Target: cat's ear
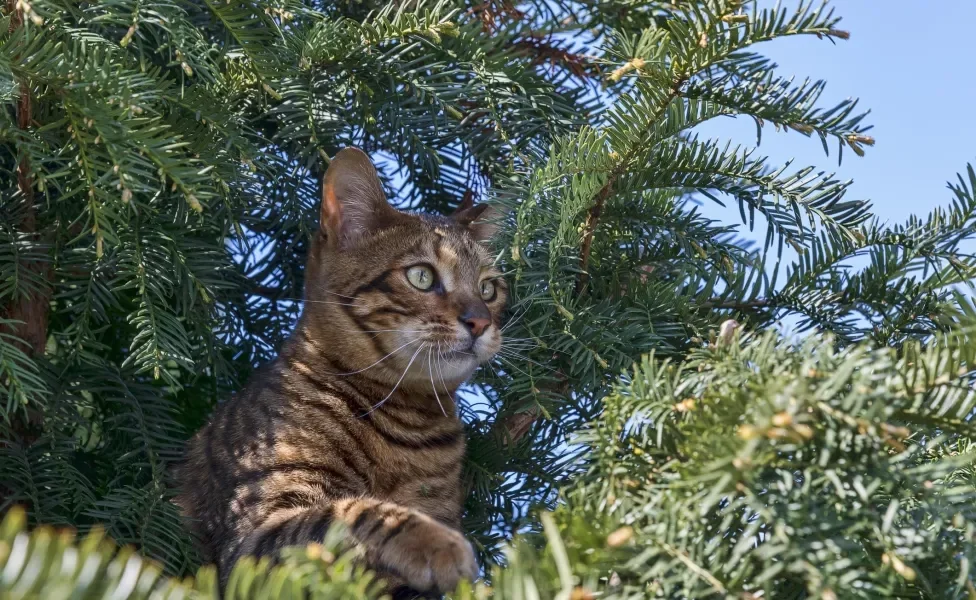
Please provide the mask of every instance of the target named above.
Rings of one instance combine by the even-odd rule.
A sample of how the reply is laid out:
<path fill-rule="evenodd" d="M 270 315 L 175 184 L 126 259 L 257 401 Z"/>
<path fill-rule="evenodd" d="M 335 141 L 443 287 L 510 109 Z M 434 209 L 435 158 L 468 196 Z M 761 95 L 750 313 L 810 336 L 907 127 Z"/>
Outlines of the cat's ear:
<path fill-rule="evenodd" d="M 322 231 L 331 247 L 346 247 L 360 237 L 385 226 L 396 216 L 396 211 L 388 203 L 376 170 L 368 156 L 357 148 L 349 147 L 338 152 L 331 162 L 323 179 L 320 215 Z"/>
<path fill-rule="evenodd" d="M 475 240 L 482 243 L 490 241 L 495 235 L 499 227 L 499 222 L 503 214 L 500 210 L 493 206 L 486 204 L 475 204 L 471 195 L 467 193 L 451 218 L 457 223 L 467 229 Z"/>

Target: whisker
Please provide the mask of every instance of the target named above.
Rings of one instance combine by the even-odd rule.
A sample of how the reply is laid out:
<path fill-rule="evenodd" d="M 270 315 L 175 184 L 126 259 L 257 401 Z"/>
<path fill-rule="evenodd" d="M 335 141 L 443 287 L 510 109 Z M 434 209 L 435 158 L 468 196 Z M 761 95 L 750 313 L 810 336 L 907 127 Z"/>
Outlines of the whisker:
<path fill-rule="evenodd" d="M 514 316 L 501 328 L 501 332 L 503 333 L 508 329 L 513 326 L 517 323 L 527 315 L 529 311 L 529 307 L 527 307 L 521 314 Z"/>
<path fill-rule="evenodd" d="M 375 330 L 354 328 L 347 328 L 335 326 L 331 327 L 341 331 L 352 333 L 383 333 L 387 332 L 402 333 L 427 333 L 422 330 L 388 329 Z"/>
<path fill-rule="evenodd" d="M 495 355 L 499 358 L 506 361 L 504 366 L 507 365 L 514 369 L 526 377 L 532 379 L 531 375 L 530 375 L 525 371 L 521 369 L 515 365 L 513 360 L 500 355 Z"/>
<path fill-rule="evenodd" d="M 442 386 L 447 390 L 446 381 L 445 383 L 444 376 L 441 361 L 437 361 L 437 369 Z M 440 351 L 441 343 L 442 342 L 438 341 L 437 354 L 438 352 L 438 358 L 440 358 Z"/>
<path fill-rule="evenodd" d="M 549 367 L 538 362 L 523 356 L 510 354 L 503 354 L 499 351 L 498 355 L 502 360 L 513 362 L 517 360 L 530 363 L 544 370 L 551 372 L 555 372 L 555 370 Z"/>
<path fill-rule="evenodd" d="M 340 294 L 339 293 L 327 290 L 322 290 L 326 293 L 345 298 L 353 300 L 357 300 L 357 297 Z"/>
<path fill-rule="evenodd" d="M 434 381 L 433 372 L 433 355 L 432 357 L 433 348 L 429 348 L 428 353 L 428 368 L 430 380 L 437 402 L 444 416 L 446 417 L 448 416 L 444 407 L 440 400 Z"/>
<path fill-rule="evenodd" d="M 537 346 L 514 346 L 510 347 L 508 346 L 504 346 L 499 349 L 500 353 L 501 351 L 507 352 L 527 355 L 534 354 L 538 351 L 544 353 L 544 351 L 541 347 Z"/>
<path fill-rule="evenodd" d="M 379 364 L 400 350 L 413 343 L 421 340 L 418 338 L 407 342 L 372 364 L 362 369 L 346 373 L 331 373 L 332 375 L 343 376 L 351 375 L 363 372 Z"/>
<path fill-rule="evenodd" d="M 292 301 L 302 303 L 325 304 L 344 306 L 349 307 L 354 306 L 354 303 L 350 302 L 331 301 L 315 300 L 303 300 L 287 298 L 281 298 L 280 300 Z"/>
<path fill-rule="evenodd" d="M 526 354 L 510 349 L 503 348 L 498 351 L 497 355 L 508 357 L 512 359 L 516 359 L 523 360 L 527 362 L 532 362 L 538 364 L 533 359 L 529 357 Z"/>
<path fill-rule="evenodd" d="M 562 332 L 554 332 L 546 334 L 534 334 L 529 336 L 523 337 L 516 337 L 506 336 L 502 339 L 509 340 L 531 340 L 540 339 L 548 337 L 561 336 L 565 334 Z"/>
<path fill-rule="evenodd" d="M 509 355 L 530 360 L 529 353 L 535 348 L 501 348 L 498 353 L 503 353 Z"/>
<path fill-rule="evenodd" d="M 403 372 L 400 378 L 394 386 L 390 393 L 383 399 L 368 411 L 359 416 L 361 418 L 365 417 L 383 405 L 395 392 L 405 377 L 415 359 L 426 344 L 426 342 L 420 346 L 411 358 Z"/>
<path fill-rule="evenodd" d="M 541 349 L 545 352 L 553 352 L 569 356 L 569 353 L 563 350 L 547 346 L 544 347 L 537 344 L 531 346 L 523 345 L 507 345 L 503 342 L 500 348 L 504 349 L 521 350 L 525 351 L 530 350 Z"/>
<path fill-rule="evenodd" d="M 514 343 L 506 344 L 504 343 L 499 347 L 504 348 L 531 349 L 540 348 L 541 346 L 537 344 L 531 344 L 528 342 L 512 342 Z"/>
<path fill-rule="evenodd" d="M 453 351 L 452 349 L 451 354 L 462 354 L 470 356 L 475 356 L 475 354 L 469 352 L 463 351 Z M 441 354 L 442 358 L 445 355 Z"/>
<path fill-rule="evenodd" d="M 535 340 L 552 337 L 566 335 L 562 332 L 552 332 L 554 333 L 542 334 L 533 334 L 529 336 L 523 337 L 518 337 L 504 336 L 502 340 Z"/>
<path fill-rule="evenodd" d="M 490 368 L 493 374 L 497 379 L 501 379 L 502 378 L 497 369 L 493 363 L 493 361 L 489 361 L 483 364 L 487 365 L 489 369 Z"/>

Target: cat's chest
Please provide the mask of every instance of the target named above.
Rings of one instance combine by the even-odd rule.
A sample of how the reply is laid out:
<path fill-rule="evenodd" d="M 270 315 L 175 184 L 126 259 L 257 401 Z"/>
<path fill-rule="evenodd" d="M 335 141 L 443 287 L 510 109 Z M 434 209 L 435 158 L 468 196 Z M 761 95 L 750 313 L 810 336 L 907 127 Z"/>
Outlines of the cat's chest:
<path fill-rule="evenodd" d="M 460 480 L 465 448 L 462 436 L 457 443 L 440 447 L 413 447 L 392 443 L 380 436 L 373 436 L 371 452 L 375 462 L 371 479 L 372 493 L 383 497 L 401 494 L 415 495 L 421 498 L 438 496 L 449 483 Z"/>
<path fill-rule="evenodd" d="M 423 445 L 403 442 L 403 437 L 392 441 L 385 435 L 377 433 L 373 436 L 375 468 L 371 478 L 370 494 L 378 498 L 416 509 L 446 523 L 456 524 L 460 516 L 461 502 L 461 473 L 465 449 L 463 433 L 457 426 L 455 439 L 452 434 L 450 442 L 445 441 L 448 436 L 444 436 L 440 443 L 430 443 Z M 419 439 L 435 440 L 428 431 L 415 438 L 405 438 L 411 441 Z M 446 427 L 445 431 L 455 431 L 455 427 Z"/>
<path fill-rule="evenodd" d="M 461 512 L 461 463 L 445 465 L 437 472 L 432 474 L 429 469 L 420 469 L 402 462 L 399 469 L 391 466 L 378 470 L 374 479 L 371 495 L 380 499 L 415 509 L 451 526 L 458 526 Z"/>

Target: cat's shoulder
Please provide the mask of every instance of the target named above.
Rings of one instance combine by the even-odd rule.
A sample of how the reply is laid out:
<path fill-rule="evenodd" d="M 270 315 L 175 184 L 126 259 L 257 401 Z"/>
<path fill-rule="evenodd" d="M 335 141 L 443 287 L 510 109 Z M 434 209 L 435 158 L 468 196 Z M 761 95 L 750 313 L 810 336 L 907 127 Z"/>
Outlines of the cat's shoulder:
<path fill-rule="evenodd" d="M 256 408 L 257 405 L 275 403 L 283 393 L 284 371 L 279 357 L 274 360 L 260 366 L 252 372 L 242 387 L 230 397 L 215 407 L 207 424 L 200 433 L 204 433 L 208 429 L 218 426 L 220 422 L 249 407 Z"/>

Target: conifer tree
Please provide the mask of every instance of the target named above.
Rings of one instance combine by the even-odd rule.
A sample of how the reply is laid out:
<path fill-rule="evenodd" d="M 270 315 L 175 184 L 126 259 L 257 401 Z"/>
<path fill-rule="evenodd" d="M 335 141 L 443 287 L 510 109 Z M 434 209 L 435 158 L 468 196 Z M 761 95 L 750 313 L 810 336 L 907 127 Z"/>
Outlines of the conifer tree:
<path fill-rule="evenodd" d="M 976 265 L 965 244 L 976 234 L 976 171 L 970 167 L 949 188 L 950 206 L 898 226 L 881 225 L 868 202 L 847 197 L 848 184 L 815 168 L 773 164 L 741 141 L 704 139 L 696 126 L 719 117 L 752 118 L 761 134 L 775 130 L 817 139 L 830 158 L 863 154 L 874 141 L 856 101 L 823 105 L 824 81 L 794 80 L 761 54 L 763 44 L 800 34 L 835 42 L 848 37 L 830 3 L 803 1 L 771 8 L 740 0 L 561 2 L 486 0 L 332 3 L 296 0 L 109 0 L 80 4 L 59 0 L 9 1 L 0 30 L 0 301 L 0 506 L 9 513 L 0 533 L 0 590 L 15 598 L 84 597 L 214 597 L 213 574 L 206 566 L 192 583 L 171 579 L 198 571 L 198 561 L 173 505 L 169 469 L 190 433 L 276 351 L 299 314 L 305 249 L 316 224 L 319 177 L 338 149 L 354 144 L 372 154 L 398 207 L 444 214 L 468 198 L 496 203 L 507 217 L 494 247 L 512 289 L 503 351 L 461 394 L 468 435 L 465 530 L 477 543 L 495 598 L 719 598 L 974 597 L 973 373 L 976 366 L 976 308 L 968 296 Z M 375 576 L 356 570 L 329 537 L 321 546 L 295 550 L 280 568 L 243 561 L 226 598 L 358 598 L 376 596 Z M 698 207 L 698 202 L 736 203 L 742 223 L 717 223 Z M 737 235 L 738 226 L 765 229 L 764 245 L 753 248 Z M 796 322 L 798 337 L 784 337 L 775 325 L 785 318 Z M 484 598 L 483 585 L 458 591 L 457 598 Z M 71 527 L 84 539 L 52 534 L 46 526 Z M 131 548 L 116 554 L 101 532 Z"/>

